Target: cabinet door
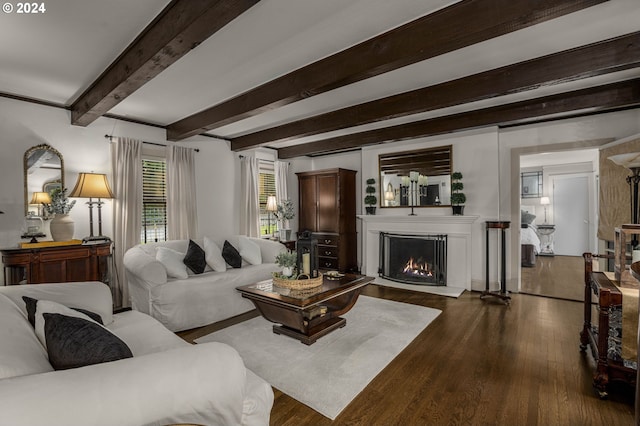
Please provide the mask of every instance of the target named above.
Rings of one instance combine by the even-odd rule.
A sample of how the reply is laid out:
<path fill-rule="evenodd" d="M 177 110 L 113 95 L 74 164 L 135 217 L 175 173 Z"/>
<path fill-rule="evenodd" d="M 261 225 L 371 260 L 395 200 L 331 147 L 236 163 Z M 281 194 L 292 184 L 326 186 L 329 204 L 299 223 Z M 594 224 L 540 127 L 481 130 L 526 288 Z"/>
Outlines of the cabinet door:
<path fill-rule="evenodd" d="M 316 180 L 315 176 L 311 176 L 307 177 L 299 177 L 299 230 L 302 231 L 306 230 L 315 231 L 317 230 L 317 225 L 316 220 L 317 216 L 316 201 Z"/>
<path fill-rule="evenodd" d="M 317 224 L 318 222 L 317 232 L 338 232 L 338 222 L 339 218 L 338 209 L 338 178 L 336 174 L 329 174 L 327 175 L 317 175 L 317 182 L 318 212 Z"/>

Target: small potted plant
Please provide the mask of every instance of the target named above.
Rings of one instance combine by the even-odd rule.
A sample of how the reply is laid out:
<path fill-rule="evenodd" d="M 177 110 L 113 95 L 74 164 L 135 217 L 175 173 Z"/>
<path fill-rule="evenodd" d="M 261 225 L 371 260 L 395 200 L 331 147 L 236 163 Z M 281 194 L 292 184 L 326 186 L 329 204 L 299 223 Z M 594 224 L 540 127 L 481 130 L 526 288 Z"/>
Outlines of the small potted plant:
<path fill-rule="evenodd" d="M 278 254 L 275 259 L 277 265 L 282 267 L 281 277 L 286 278 L 292 277 L 294 274 L 294 269 L 297 263 L 297 252 L 286 251 Z M 295 277 L 291 278 L 295 280 Z"/>
<path fill-rule="evenodd" d="M 289 220 L 293 219 L 295 216 L 294 206 L 291 200 L 286 199 L 277 205 L 277 209 L 274 213 L 274 215 L 279 222 L 280 238 L 281 241 L 289 241 L 291 238 L 291 231 L 289 228 Z"/>
<path fill-rule="evenodd" d="M 67 241 L 72 239 L 74 231 L 74 222 L 68 214 L 76 202 L 75 200 L 69 201 L 66 194 L 67 190 L 66 188 L 56 188 L 50 192 L 51 204 L 42 204 L 49 215 L 56 214 L 50 223 L 50 231 L 53 241 Z"/>
<path fill-rule="evenodd" d="M 466 196 L 462 191 L 464 188 L 462 181 L 463 176 L 461 172 L 454 172 L 451 176 L 451 200 L 453 215 L 464 215 L 464 204 L 466 201 Z"/>
<path fill-rule="evenodd" d="M 374 187 L 375 182 L 376 182 L 374 178 L 370 178 L 366 180 L 367 186 L 365 190 L 366 194 L 367 194 L 364 199 L 364 203 L 366 204 L 366 213 L 370 215 L 375 215 L 376 206 L 377 202 L 377 197 L 375 196 L 376 190 L 375 185 Z"/>

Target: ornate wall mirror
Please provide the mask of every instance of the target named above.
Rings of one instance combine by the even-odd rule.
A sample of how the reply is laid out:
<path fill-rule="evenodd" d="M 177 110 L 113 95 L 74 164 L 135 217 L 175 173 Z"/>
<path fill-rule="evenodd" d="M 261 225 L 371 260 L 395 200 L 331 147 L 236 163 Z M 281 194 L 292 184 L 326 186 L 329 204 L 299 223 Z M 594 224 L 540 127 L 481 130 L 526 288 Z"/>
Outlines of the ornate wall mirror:
<path fill-rule="evenodd" d="M 54 188 L 64 188 L 64 162 L 61 153 L 46 143 L 29 148 L 24 155 L 24 193 L 25 215 L 32 211 L 36 214 L 42 214 L 42 209 L 40 203 L 31 203 L 32 200 L 37 201 L 42 192 L 50 193 Z"/>
<path fill-rule="evenodd" d="M 395 153 L 379 154 L 380 190 L 380 207 L 433 207 L 450 205 L 451 182 L 450 177 L 452 170 L 452 163 L 451 159 L 452 145 L 440 147 Z"/>

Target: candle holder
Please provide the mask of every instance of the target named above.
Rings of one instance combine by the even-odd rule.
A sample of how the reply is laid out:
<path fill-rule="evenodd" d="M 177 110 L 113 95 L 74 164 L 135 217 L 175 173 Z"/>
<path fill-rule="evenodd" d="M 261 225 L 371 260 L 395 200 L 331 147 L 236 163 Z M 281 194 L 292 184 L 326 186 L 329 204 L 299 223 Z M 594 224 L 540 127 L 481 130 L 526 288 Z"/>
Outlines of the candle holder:
<path fill-rule="evenodd" d="M 296 245 L 297 249 L 297 265 L 299 274 L 306 274 L 311 278 L 315 278 L 319 276 L 318 267 L 318 242 L 310 231 L 305 231 L 300 234 Z"/>

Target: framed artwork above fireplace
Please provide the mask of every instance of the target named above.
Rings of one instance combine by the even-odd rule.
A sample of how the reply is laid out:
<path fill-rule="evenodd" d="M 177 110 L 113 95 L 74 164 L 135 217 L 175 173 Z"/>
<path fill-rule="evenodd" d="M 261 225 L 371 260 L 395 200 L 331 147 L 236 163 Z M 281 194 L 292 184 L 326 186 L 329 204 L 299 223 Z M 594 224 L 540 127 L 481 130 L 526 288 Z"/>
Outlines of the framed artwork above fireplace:
<path fill-rule="evenodd" d="M 380 208 L 415 207 L 438 207 L 450 205 L 452 161 L 452 145 L 402 152 L 379 154 Z"/>

